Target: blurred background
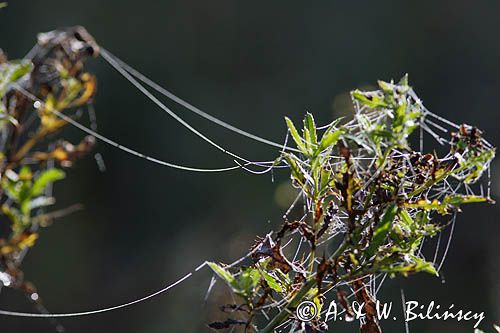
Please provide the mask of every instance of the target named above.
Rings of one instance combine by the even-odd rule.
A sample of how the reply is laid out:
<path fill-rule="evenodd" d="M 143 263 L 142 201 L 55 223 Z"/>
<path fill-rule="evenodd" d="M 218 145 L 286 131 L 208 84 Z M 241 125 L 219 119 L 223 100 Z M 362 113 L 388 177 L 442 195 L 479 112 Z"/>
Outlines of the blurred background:
<path fill-rule="evenodd" d="M 375 84 L 377 79 L 398 79 L 408 71 L 411 84 L 430 110 L 451 120 L 477 125 L 494 145 L 499 143 L 500 40 L 499 1 L 317 1 L 313 3 L 294 1 L 67 1 L 38 1 L 14 0 L 0 12 L 0 47 L 12 58 L 22 58 L 35 43 L 37 33 L 78 24 L 85 26 L 101 45 L 176 94 L 212 114 L 253 133 L 281 143 L 286 132 L 283 116 L 288 115 L 297 121 L 309 110 L 322 125 L 347 111 L 349 89 Z M 76 163 L 67 180 L 54 186 L 59 208 L 82 202 L 86 209 L 58 221 L 43 234 L 24 262 L 26 277 L 35 283 L 48 309 L 54 312 L 80 311 L 119 304 L 153 292 L 190 271 L 204 260 L 230 262 L 246 252 L 256 236 L 277 228 L 285 208 L 275 193 L 287 179 L 286 172 L 258 176 L 239 171 L 220 174 L 198 174 L 164 168 L 99 143 L 95 151 L 103 155 L 107 172 L 100 172 L 92 156 Z M 485 312 L 484 331 L 493 332 L 492 323 L 500 321 L 499 206 L 471 205 L 459 218 L 442 279 L 422 275 L 386 282 L 381 299 L 399 304 L 401 287 L 405 288 L 406 298 L 426 302 L 434 300 L 442 305 Z M 98 77 L 98 93 L 94 101 L 100 133 L 147 154 L 176 163 L 201 167 L 229 166 L 233 161 L 170 119 L 100 58 L 87 64 Z M 207 332 L 206 323 L 217 315 L 218 296 L 225 291 L 219 288 L 208 303 L 202 302 L 212 274 L 206 269 L 188 281 L 157 298 L 126 309 L 100 315 L 60 320 L 68 332 Z M 278 150 L 244 138 L 197 118 L 187 111 L 167 102 L 171 107 L 214 140 L 252 160 L 268 160 L 277 157 Z M 54 332 L 48 320 L 0 317 L 2 332 Z M 411 321 L 411 332 L 472 332 L 473 323 L 450 321 Z M 1 309 L 35 311 L 20 293 L 5 289 L 0 296 Z M 500 165 L 497 161 L 493 169 L 493 195 L 500 193 Z M 404 332 L 404 322 L 383 322 L 384 332 Z M 357 332 L 357 325 L 332 326 L 330 331 Z M 76 141 L 83 133 L 69 127 L 64 134 Z"/>

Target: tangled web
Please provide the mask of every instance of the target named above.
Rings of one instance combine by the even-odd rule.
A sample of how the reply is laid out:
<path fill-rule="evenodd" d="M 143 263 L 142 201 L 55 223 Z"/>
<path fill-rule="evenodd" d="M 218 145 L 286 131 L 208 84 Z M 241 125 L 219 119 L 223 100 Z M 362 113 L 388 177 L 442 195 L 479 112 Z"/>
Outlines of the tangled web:
<path fill-rule="evenodd" d="M 287 118 L 288 127 L 300 153 L 284 152 L 278 161 L 284 161 L 290 168 L 292 181 L 305 205 L 302 218 L 292 221 L 287 214 L 281 229 L 273 239 L 270 234 L 254 246 L 250 265 L 229 268 L 213 263 L 209 263 L 217 275 L 226 282 L 242 301 L 237 304 L 228 304 L 227 308 L 246 313 L 240 321 L 233 318 L 211 324 L 211 328 L 224 329 L 240 325 L 247 331 L 267 332 L 304 330 L 308 332 L 322 332 L 328 329 L 327 323 L 321 321 L 321 315 L 308 324 L 299 320 L 292 314 L 298 304 L 305 300 L 314 301 L 320 310 L 328 293 L 334 291 L 346 314 L 346 320 L 352 320 L 353 315 L 349 298 L 353 297 L 364 306 L 366 317 L 360 322 L 361 332 L 382 332 L 375 313 L 376 296 L 386 276 L 407 275 L 423 271 L 438 276 L 449 248 L 456 216 L 463 204 L 478 202 L 493 202 L 490 197 L 489 167 L 496 150 L 483 138 L 480 130 L 463 124 L 457 125 L 428 111 L 408 83 L 406 75 L 399 83 L 379 81 L 379 91 L 355 91 L 351 93 L 355 109 L 353 119 L 344 124 L 339 120 L 332 123 L 321 133 L 317 130 L 312 114 L 306 114 L 301 135 L 291 120 Z M 424 139 L 428 135 L 447 150 L 441 158 L 437 152 L 423 153 Z M 438 235 L 439 239 L 430 259 L 424 253 L 424 240 Z M 416 130 L 420 131 L 419 150 L 413 150 L 409 142 L 411 134 Z M 441 231 L 451 223 L 451 233 L 442 250 Z M 298 242 L 297 248 L 287 256 L 281 243 Z M 263 328 L 258 327 L 257 313 L 266 319 Z M 334 252 L 330 251 L 332 245 L 338 246 Z M 486 184 L 481 178 L 486 173 Z M 345 290 L 350 289 L 350 296 Z"/>
<path fill-rule="evenodd" d="M 214 169 L 187 167 L 148 156 L 97 133 L 95 126 L 88 127 L 76 121 L 78 114 L 67 115 L 53 107 L 48 114 L 78 128 L 95 138 L 137 157 L 168 167 L 194 172 L 222 172 L 238 169 L 263 174 L 278 168 L 289 168 L 292 182 L 298 195 L 284 215 L 284 222 L 277 232 L 271 232 L 257 241 L 247 254 L 229 265 L 203 261 L 195 270 L 157 292 L 133 301 L 112 307 L 74 313 L 29 313 L 0 310 L 1 315 L 52 318 L 82 316 L 115 310 L 136 304 L 163 293 L 179 284 L 207 265 L 215 272 L 207 295 L 219 276 L 236 296 L 233 303 L 223 305 L 221 310 L 229 316 L 223 321 L 212 322 L 209 326 L 217 330 L 242 328 L 247 332 L 293 331 L 303 329 L 313 332 L 326 331 L 327 323 L 321 320 L 324 308 L 312 322 L 305 323 L 295 319 L 294 310 L 302 300 L 311 300 L 321 309 L 325 298 L 334 292 L 342 307 L 347 319 L 352 319 L 351 298 L 364 304 L 367 316 L 360 322 L 361 332 L 382 332 L 373 312 L 373 304 L 386 277 L 424 272 L 439 275 L 450 245 L 456 218 L 462 204 L 477 202 L 490 202 L 490 165 L 496 149 L 484 139 L 479 129 L 464 124 L 458 125 L 427 110 L 409 84 L 406 76 L 397 83 L 379 81 L 379 89 L 374 91 L 355 91 L 351 93 L 355 110 L 352 120 L 346 122 L 340 119 L 318 128 L 311 113 L 305 116 L 302 134 L 287 117 L 288 132 L 283 145 L 249 133 L 216 118 L 184 101 L 155 83 L 89 39 L 78 29 L 79 35 L 57 32 L 41 36 L 61 45 L 80 50 L 91 44 L 94 56 L 100 53 L 105 60 L 146 96 L 171 117 L 206 142 L 234 159 L 235 165 Z M 215 142 L 175 113 L 151 93 L 141 82 L 189 110 L 217 125 L 261 143 L 281 148 L 281 155 L 275 161 L 255 162 L 228 150 Z M 47 111 L 47 101 L 21 84 L 13 84 L 12 88 L 33 102 L 35 109 Z M 435 248 L 429 253 L 424 249 L 425 240 L 435 236 L 437 240 Z M 424 152 L 431 138 L 438 151 Z M 442 231 L 450 225 L 448 241 L 442 241 Z M 6 272 L 0 272 L 1 283 L 11 278 Z M 297 147 L 286 145 L 291 137 Z M 43 48 L 43 39 L 38 46 Z"/>

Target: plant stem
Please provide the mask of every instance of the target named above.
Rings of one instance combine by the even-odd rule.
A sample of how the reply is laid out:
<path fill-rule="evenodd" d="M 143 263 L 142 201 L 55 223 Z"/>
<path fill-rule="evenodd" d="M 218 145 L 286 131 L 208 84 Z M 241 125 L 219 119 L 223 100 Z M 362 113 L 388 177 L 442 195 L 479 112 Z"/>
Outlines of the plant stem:
<path fill-rule="evenodd" d="M 260 333 L 269 333 L 273 332 L 276 327 L 286 320 L 299 304 L 307 293 L 316 283 L 315 277 L 311 277 L 306 283 L 293 298 L 288 304 L 285 308 L 284 308 L 269 322 L 265 328 L 260 331 Z"/>
<path fill-rule="evenodd" d="M 259 333 L 271 333 L 278 326 L 290 316 L 290 315 L 300 303 L 309 291 L 317 282 L 315 276 L 312 276 L 293 298 L 286 307 L 281 310 Z M 337 249 L 330 257 L 330 259 L 337 257 L 345 250 L 349 243 L 344 239 L 344 240 Z"/>

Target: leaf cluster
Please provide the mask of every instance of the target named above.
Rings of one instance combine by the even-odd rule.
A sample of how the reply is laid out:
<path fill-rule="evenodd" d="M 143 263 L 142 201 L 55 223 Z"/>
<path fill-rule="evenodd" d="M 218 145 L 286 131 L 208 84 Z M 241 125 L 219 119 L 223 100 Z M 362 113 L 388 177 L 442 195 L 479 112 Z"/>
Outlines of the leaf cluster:
<path fill-rule="evenodd" d="M 463 205 L 481 202 L 493 202 L 489 197 L 456 190 L 478 182 L 494 157 L 496 150 L 484 141 L 481 131 L 463 124 L 450 133 L 449 150 L 440 158 L 436 152 L 424 152 L 412 149 L 409 138 L 419 127 L 425 126 L 429 112 L 425 109 L 404 76 L 398 83 L 378 81 L 379 89 L 374 91 L 355 90 L 351 93 L 356 111 L 352 120 L 343 123 L 338 119 L 322 130 L 318 130 L 313 115 L 307 112 L 300 130 L 290 118 L 285 118 L 289 133 L 299 152 L 284 152 L 277 161 L 289 166 L 291 182 L 303 196 L 306 207 L 306 218 L 299 221 L 285 221 L 273 241 L 268 237 L 260 241 L 252 250 L 254 262 L 245 268 L 237 267 L 225 268 L 221 265 L 209 264 L 215 273 L 231 287 L 232 291 L 243 299 L 249 310 L 245 331 L 270 332 L 288 318 L 300 301 L 307 299 L 317 302 L 320 308 L 324 290 L 338 289 L 338 295 L 342 294 L 338 286 L 343 283 L 350 284 L 383 273 L 393 277 L 399 275 L 405 276 L 421 272 L 438 275 L 438 269 L 422 254 L 423 241 L 440 233 L 447 225 L 439 217 L 457 214 Z M 303 238 L 309 245 L 309 250 L 291 260 L 283 254 L 281 246 L 284 239 Z M 286 304 L 261 330 L 252 322 L 261 307 L 273 309 L 281 301 Z M 374 297 L 361 282 L 356 298 L 370 307 L 375 303 Z M 374 315 L 361 326 L 362 331 L 381 332 Z M 319 319 L 307 324 L 311 332 L 323 330 L 324 324 Z M 335 244 L 337 248 L 329 257 L 324 253 Z"/>

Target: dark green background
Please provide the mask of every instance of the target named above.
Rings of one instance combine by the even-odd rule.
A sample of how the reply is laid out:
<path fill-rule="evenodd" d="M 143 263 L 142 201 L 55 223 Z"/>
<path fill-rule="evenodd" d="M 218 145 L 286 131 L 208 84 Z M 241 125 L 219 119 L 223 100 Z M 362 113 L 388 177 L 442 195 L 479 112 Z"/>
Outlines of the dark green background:
<path fill-rule="evenodd" d="M 193 104 L 251 132 L 280 142 L 285 135 L 284 114 L 298 120 L 308 110 L 315 114 L 318 122 L 325 123 L 338 115 L 343 94 L 353 88 L 375 83 L 376 79 L 398 78 L 407 71 L 413 87 L 431 110 L 454 121 L 474 124 L 485 130 L 487 138 L 495 144 L 499 139 L 500 1 L 314 1 L 138 1 L 13 1 L 0 12 L 0 46 L 13 58 L 21 57 L 33 46 L 37 32 L 78 24 L 85 26 L 101 45 Z M 78 311 L 119 304 L 155 291 L 189 271 L 205 259 L 229 261 L 242 255 L 252 243 L 254 237 L 278 226 L 283 211 L 274 200 L 276 187 L 287 177 L 282 172 L 272 184 L 270 175 L 257 176 L 238 171 L 225 174 L 195 174 L 164 168 L 126 154 L 101 143 L 95 149 L 103 155 L 108 169 L 101 174 L 91 156 L 70 171 L 67 181 L 56 186 L 59 207 L 79 202 L 85 204 L 85 210 L 56 222 L 50 229 L 43 230 L 41 239 L 25 260 L 26 277 L 35 282 L 48 308 L 54 312 Z M 444 269 L 445 285 L 440 279 L 424 276 L 389 282 L 385 287 L 384 299 L 400 303 L 399 288 L 403 285 L 409 298 L 487 312 L 483 328 L 491 332 L 491 323 L 500 319 L 499 210 L 495 206 L 479 205 L 468 207 L 459 218 L 449 257 Z M 217 167 L 231 164 L 231 160 L 181 127 L 142 96 L 100 59 L 91 61 L 89 68 L 98 75 L 99 89 L 95 102 L 101 133 L 148 154 L 174 162 L 203 167 Z M 206 269 L 192 279 L 160 297 L 134 307 L 101 315 L 61 320 L 68 332 L 205 332 L 208 314 L 214 311 L 220 289 L 206 306 L 202 302 L 211 274 Z M 193 116 L 186 110 L 173 108 L 218 142 L 253 160 L 274 159 L 277 150 L 245 139 Z M 49 321 L 0 317 L 1 332 L 53 332 Z M 411 322 L 412 332 L 472 332 L 472 323 L 434 322 Z M 34 311 L 21 294 L 4 289 L 0 297 L 1 308 Z M 402 321 L 385 323 L 386 332 L 404 332 Z M 65 135 L 76 140 L 83 134 L 75 129 L 67 129 Z M 493 194 L 500 190 L 498 175 L 493 182 Z M 357 332 L 354 323 L 341 332 Z"/>

